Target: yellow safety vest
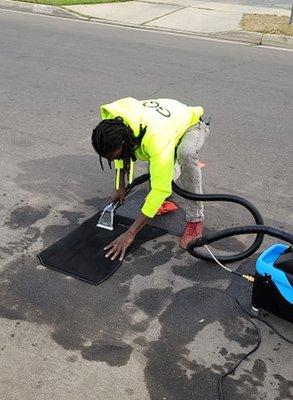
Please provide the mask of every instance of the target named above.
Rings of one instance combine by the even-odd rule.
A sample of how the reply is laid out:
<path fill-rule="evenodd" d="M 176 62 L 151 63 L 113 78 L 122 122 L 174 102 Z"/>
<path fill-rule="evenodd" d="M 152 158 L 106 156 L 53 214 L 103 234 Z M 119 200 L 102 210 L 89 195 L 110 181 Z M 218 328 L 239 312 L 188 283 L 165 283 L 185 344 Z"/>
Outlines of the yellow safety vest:
<path fill-rule="evenodd" d="M 172 191 L 172 185 L 173 171 L 175 159 L 175 149 L 179 141 L 189 127 L 198 123 L 200 118 L 204 113 L 203 108 L 187 106 L 176 100 L 163 98 L 161 99 L 139 100 L 129 97 L 115 101 L 115 102 L 101 106 L 100 110 L 102 119 L 111 119 L 118 116 L 122 117 L 125 123 L 130 126 L 135 136 L 138 136 L 140 129 L 140 125 L 148 127 L 140 145 L 135 152 L 136 157 L 140 160 L 149 161 L 151 189 L 141 210 L 143 214 L 150 218 L 154 217 L 157 211 L 165 199 L 171 195 Z M 116 181 L 116 189 L 119 184 L 119 169 L 123 168 L 123 160 L 115 160 L 115 166 L 117 170 Z M 129 180 L 131 183 L 133 176 L 133 164 L 131 161 L 131 168 Z"/>

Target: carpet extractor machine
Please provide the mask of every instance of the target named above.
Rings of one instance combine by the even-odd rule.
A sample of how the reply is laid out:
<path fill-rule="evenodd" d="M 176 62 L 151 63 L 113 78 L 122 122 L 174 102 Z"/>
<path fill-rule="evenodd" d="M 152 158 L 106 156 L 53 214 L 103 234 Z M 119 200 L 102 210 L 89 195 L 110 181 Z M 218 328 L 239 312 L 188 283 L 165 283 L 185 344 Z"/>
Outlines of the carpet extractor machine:
<path fill-rule="evenodd" d="M 237 203 L 247 209 L 251 214 L 255 221 L 255 225 L 229 228 L 210 235 L 206 235 L 189 243 L 187 250 L 191 255 L 199 259 L 216 263 L 229 272 L 239 276 L 254 284 L 253 285 L 252 296 L 252 311 L 255 316 L 260 309 L 266 310 L 288 321 L 293 322 L 293 254 L 292 250 L 293 240 L 293 235 L 286 231 L 268 226 L 264 225 L 264 221 L 261 214 L 255 206 L 247 200 L 238 196 L 227 194 L 196 194 L 183 190 L 173 181 L 173 191 L 183 198 L 196 201 L 212 202 L 216 201 Z M 225 256 L 215 256 L 208 246 L 210 244 L 222 239 L 242 234 L 256 234 L 255 240 L 250 247 L 241 253 Z M 265 234 L 288 243 L 287 245 L 278 243 L 273 245 L 268 248 L 258 257 L 255 267 L 255 274 L 242 274 L 236 271 L 230 269 L 221 263 L 228 263 L 241 261 L 253 255 L 260 248 Z M 105 229 L 112 230 L 113 226 L 114 214 L 119 206 L 118 202 L 107 206 L 102 213 L 97 226 Z M 136 186 L 141 184 L 149 180 L 149 174 L 144 174 L 134 180 L 126 189 L 127 195 Z M 206 251 L 202 252 L 200 247 L 205 247 Z"/>
<path fill-rule="evenodd" d="M 257 315 L 259 310 L 263 309 L 272 313 L 288 321 L 293 322 L 293 254 L 292 250 L 293 240 L 293 235 L 286 231 L 265 225 L 262 216 L 256 207 L 247 200 L 241 197 L 227 194 L 196 195 L 183 190 L 173 183 L 173 188 L 175 192 L 184 197 L 191 200 L 212 201 L 223 201 L 236 203 L 246 208 L 254 218 L 256 225 L 229 228 L 210 235 L 206 235 L 188 244 L 187 251 L 194 257 L 211 262 L 215 262 L 230 272 L 242 277 L 248 281 L 253 283 L 252 298 L 252 310 L 253 314 Z M 208 245 L 222 239 L 242 234 L 256 234 L 256 238 L 250 247 L 241 253 L 228 256 L 214 256 Z M 222 264 L 241 261 L 253 255 L 260 247 L 264 239 L 264 234 L 286 242 L 289 244 L 275 244 L 266 249 L 258 258 L 256 262 L 254 275 L 248 274 L 242 274 L 236 271 L 233 271 Z M 204 246 L 209 254 L 204 254 L 198 249 Z"/>

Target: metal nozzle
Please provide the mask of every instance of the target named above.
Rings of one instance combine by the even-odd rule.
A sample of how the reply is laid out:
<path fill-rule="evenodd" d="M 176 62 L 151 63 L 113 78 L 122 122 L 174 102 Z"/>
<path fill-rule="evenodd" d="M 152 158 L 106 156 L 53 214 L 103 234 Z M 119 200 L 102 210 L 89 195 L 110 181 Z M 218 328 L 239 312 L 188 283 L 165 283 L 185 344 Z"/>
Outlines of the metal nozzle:
<path fill-rule="evenodd" d="M 100 228 L 101 228 L 109 230 L 113 230 L 114 214 L 115 210 L 117 207 L 118 206 L 118 202 L 116 203 L 111 203 L 105 207 L 96 226 Z"/>

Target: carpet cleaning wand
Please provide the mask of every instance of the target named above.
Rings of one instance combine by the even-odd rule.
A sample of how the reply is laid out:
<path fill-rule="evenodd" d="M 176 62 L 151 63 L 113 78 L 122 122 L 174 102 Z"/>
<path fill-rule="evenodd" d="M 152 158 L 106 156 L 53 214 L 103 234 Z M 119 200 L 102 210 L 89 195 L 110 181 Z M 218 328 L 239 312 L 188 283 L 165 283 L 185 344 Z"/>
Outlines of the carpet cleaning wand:
<path fill-rule="evenodd" d="M 108 230 L 113 230 L 114 228 L 114 218 L 115 212 L 121 205 L 120 201 L 118 200 L 107 205 L 102 212 L 96 227 Z M 125 189 L 125 199 L 130 196 L 127 196 L 135 186 L 137 186 L 149 180 L 149 175 L 150 174 L 146 173 L 134 179 L 131 184 L 128 184 Z"/>

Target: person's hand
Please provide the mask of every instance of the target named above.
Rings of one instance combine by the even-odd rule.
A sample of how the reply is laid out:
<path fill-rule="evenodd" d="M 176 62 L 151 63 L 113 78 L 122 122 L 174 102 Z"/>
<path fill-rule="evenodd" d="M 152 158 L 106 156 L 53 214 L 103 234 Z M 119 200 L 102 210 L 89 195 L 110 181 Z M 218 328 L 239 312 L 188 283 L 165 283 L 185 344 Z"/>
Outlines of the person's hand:
<path fill-rule="evenodd" d="M 117 201 L 119 201 L 120 204 L 123 204 L 125 197 L 125 187 L 120 187 L 120 188 L 114 191 L 110 197 L 110 201 L 114 203 Z"/>
<path fill-rule="evenodd" d="M 103 249 L 106 250 L 110 250 L 106 253 L 105 257 L 107 258 L 111 258 L 111 260 L 115 260 L 119 255 L 119 261 L 122 261 L 125 255 L 125 253 L 128 247 L 134 242 L 135 236 L 133 233 L 128 230 L 117 238 Z"/>

